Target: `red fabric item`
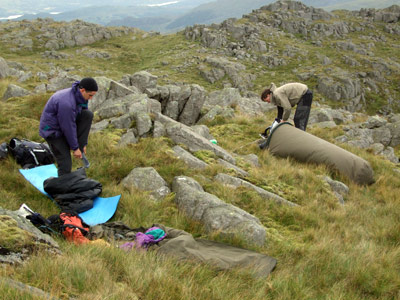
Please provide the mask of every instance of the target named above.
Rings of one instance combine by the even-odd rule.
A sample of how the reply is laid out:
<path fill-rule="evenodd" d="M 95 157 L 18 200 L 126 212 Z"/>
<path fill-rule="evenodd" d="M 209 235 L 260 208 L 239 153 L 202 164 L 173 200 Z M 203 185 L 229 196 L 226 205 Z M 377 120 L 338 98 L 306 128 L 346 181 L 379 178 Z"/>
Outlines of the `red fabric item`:
<path fill-rule="evenodd" d="M 89 227 L 84 226 L 82 223 L 82 219 L 77 215 L 70 214 L 66 213 L 62 213 L 61 212 L 60 217 L 63 222 L 63 227 L 64 229 L 62 233 L 68 241 L 73 242 L 78 245 L 87 243 L 90 241 L 84 235 L 89 232 Z"/>

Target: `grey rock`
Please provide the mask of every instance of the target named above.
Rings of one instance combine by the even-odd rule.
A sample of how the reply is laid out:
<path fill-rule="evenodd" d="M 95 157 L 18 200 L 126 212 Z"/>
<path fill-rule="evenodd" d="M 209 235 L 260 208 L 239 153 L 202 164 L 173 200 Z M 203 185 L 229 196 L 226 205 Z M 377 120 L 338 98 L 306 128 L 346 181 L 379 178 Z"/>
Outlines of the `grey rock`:
<path fill-rule="evenodd" d="M 269 103 L 264 102 L 259 99 L 259 97 L 255 98 L 245 98 L 243 97 L 238 100 L 236 108 L 242 113 L 252 117 L 261 116 L 265 115 L 267 112 L 276 110 L 276 106 L 273 105 Z"/>
<path fill-rule="evenodd" d="M 127 188 L 133 187 L 140 190 L 149 191 L 151 196 L 155 198 L 155 200 L 162 200 L 166 195 L 170 193 L 170 190 L 166 182 L 157 172 L 154 168 L 150 167 L 143 168 L 136 168 L 131 171 L 128 176 L 123 179 L 122 182 L 123 186 Z"/>
<path fill-rule="evenodd" d="M 77 76 L 61 75 L 62 76 L 55 77 L 50 79 L 48 84 L 47 85 L 47 91 L 55 92 L 56 91 L 67 88 L 70 88 L 74 82 L 79 80 L 81 79 Z"/>
<path fill-rule="evenodd" d="M 139 137 L 145 136 L 148 132 L 149 133 L 152 127 L 152 121 L 148 113 L 143 112 L 139 112 L 134 115 L 134 116 L 136 123 L 136 128 L 138 132 Z"/>
<path fill-rule="evenodd" d="M 119 129 L 126 129 L 130 128 L 132 120 L 129 114 L 128 114 L 121 115 L 123 116 L 113 118 L 110 120 L 110 124 L 116 128 Z"/>
<path fill-rule="evenodd" d="M 226 168 L 232 170 L 236 173 L 241 175 L 241 176 L 245 177 L 249 176 L 249 173 L 238 167 L 224 160 L 219 158 L 217 162 Z"/>
<path fill-rule="evenodd" d="M 391 147 L 386 147 L 386 148 L 382 153 L 382 155 L 388 159 L 390 161 L 396 164 L 399 163 L 399 159 L 395 154 L 394 149 Z"/>
<path fill-rule="evenodd" d="M 364 127 L 371 129 L 376 128 L 382 127 L 382 126 L 386 125 L 387 121 L 383 118 L 379 116 L 370 116 L 364 124 L 363 122 Z"/>
<path fill-rule="evenodd" d="M 228 174 L 219 173 L 214 177 L 217 181 L 236 189 L 237 188 L 241 186 L 251 189 L 257 192 L 262 198 L 266 200 L 275 202 L 280 205 L 297 206 L 299 206 L 298 205 L 279 196 L 273 193 L 267 191 L 248 182 L 242 179 L 228 175 Z"/>
<path fill-rule="evenodd" d="M 205 89 L 198 85 L 191 85 L 191 92 L 190 96 L 182 108 L 180 108 L 180 114 L 178 120 L 184 124 L 189 126 L 195 124 L 199 117 L 201 109 L 202 108 L 206 98 L 205 95 Z"/>
<path fill-rule="evenodd" d="M 165 127 L 161 122 L 157 121 L 155 121 L 153 127 L 153 137 L 156 138 L 161 137 L 166 135 L 166 131 Z"/>
<path fill-rule="evenodd" d="M 109 119 L 105 119 L 101 121 L 96 123 L 92 124 L 91 128 L 90 133 L 94 133 L 100 131 L 101 131 L 107 128 L 110 123 L 110 121 Z"/>
<path fill-rule="evenodd" d="M 123 97 L 130 94 L 137 94 L 139 93 L 138 89 L 137 89 L 133 87 L 127 87 L 115 81 L 111 81 L 108 93 L 107 98 L 118 98 Z"/>
<path fill-rule="evenodd" d="M 106 77 L 101 76 L 103 77 L 93 77 L 96 81 L 98 86 L 98 90 L 94 97 L 89 101 L 88 105 L 89 109 L 93 111 L 94 112 L 105 102 L 108 97 L 108 95 L 110 88 L 112 80 Z"/>
<path fill-rule="evenodd" d="M 233 108 L 229 107 L 222 107 L 217 105 L 212 108 L 203 116 L 202 116 L 198 122 L 198 124 L 204 123 L 207 122 L 214 120 L 217 116 L 220 116 L 226 118 L 232 118 L 235 116 L 235 112 Z"/>
<path fill-rule="evenodd" d="M 392 138 L 390 129 L 386 127 L 381 127 L 372 129 L 371 128 L 372 138 L 375 143 L 382 143 L 383 145 L 388 146 L 390 143 Z"/>
<path fill-rule="evenodd" d="M 104 119 L 105 117 L 105 119 L 122 116 L 123 115 L 127 112 L 129 112 L 128 104 L 126 100 L 126 98 L 119 98 L 115 99 L 110 99 L 106 101 L 99 107 L 97 109 L 98 116 Z"/>
<path fill-rule="evenodd" d="M 247 241 L 261 246 L 265 243 L 266 235 L 266 230 L 257 218 L 239 208 L 224 202 L 210 193 L 204 192 L 200 185 L 194 179 L 184 176 L 179 176 L 174 178 L 172 186 L 172 190 L 176 193 L 175 200 L 178 206 L 179 210 L 183 211 L 188 217 L 203 224 L 208 233 L 217 232 L 224 236 L 237 236 L 246 239 Z"/>
<path fill-rule="evenodd" d="M 33 77 L 32 72 L 25 72 L 18 78 L 18 82 L 25 82 L 32 78 Z"/>
<path fill-rule="evenodd" d="M 23 97 L 29 95 L 30 93 L 29 91 L 23 88 L 13 84 L 9 84 L 7 87 L 7 89 L 3 96 L 3 100 L 6 100 L 13 97 Z"/>
<path fill-rule="evenodd" d="M 34 92 L 35 94 L 39 94 L 46 93 L 47 89 L 47 87 L 45 83 L 43 83 L 35 87 Z"/>
<path fill-rule="evenodd" d="M 125 146 L 129 144 L 136 144 L 138 141 L 133 130 L 134 129 L 129 129 L 126 133 L 122 135 L 120 141 L 118 142 L 118 146 L 121 147 Z"/>
<path fill-rule="evenodd" d="M 241 97 L 240 91 L 236 88 L 224 88 L 224 89 L 211 92 L 208 96 L 204 104 L 206 108 L 207 107 L 213 107 L 217 105 L 222 107 L 229 106 L 230 106 L 237 103 L 242 96 Z"/>
<path fill-rule="evenodd" d="M 187 146 L 191 152 L 202 150 L 209 150 L 215 153 L 216 155 L 233 164 L 235 164 L 235 160 L 232 155 L 222 148 L 217 145 L 215 145 L 205 138 L 196 133 L 187 126 L 183 124 L 170 124 L 172 123 L 166 125 L 167 135 L 177 144 L 181 143 Z"/>
<path fill-rule="evenodd" d="M 349 192 L 349 188 L 343 183 L 339 181 L 334 180 L 327 176 L 323 177 L 323 178 L 330 186 L 335 195 L 339 201 L 342 205 L 344 204 L 344 200 L 346 196 L 347 196 Z"/>
<path fill-rule="evenodd" d="M 22 216 L 19 211 L 11 211 L 0 208 L 0 227 L 2 228 L 2 232 L 11 236 L 7 237 L 3 237 L 11 242 L 14 237 L 16 242 L 7 245 L 5 244 L 1 245 L 2 251 L 0 258 L 0 263 L 16 264 L 20 263 L 31 255 L 38 251 L 45 251 L 51 254 L 61 254 L 58 243 L 48 235 L 43 233 L 32 224 L 29 220 Z"/>
<path fill-rule="evenodd" d="M 390 144 L 390 146 L 395 147 L 399 145 L 400 145 L 400 120 L 387 125 L 391 133 L 392 138 Z"/>
<path fill-rule="evenodd" d="M 187 151 L 185 150 L 181 147 L 176 145 L 172 149 L 175 156 L 180 159 L 184 161 L 190 168 L 199 169 L 203 169 L 207 167 L 209 165 L 203 161 L 197 158 Z"/>
<path fill-rule="evenodd" d="M 0 57 L 0 79 L 9 76 L 10 69 L 7 63 L 4 59 L 5 58 Z"/>
<path fill-rule="evenodd" d="M 253 167 L 260 167 L 260 165 L 259 160 L 257 155 L 253 154 L 249 154 L 241 157 L 245 160 L 245 161 L 250 163 Z"/>
<path fill-rule="evenodd" d="M 190 127 L 192 128 L 191 129 L 200 135 L 209 140 L 215 139 L 214 138 L 210 133 L 209 128 L 205 125 L 194 125 Z"/>
<path fill-rule="evenodd" d="M 130 76 L 130 83 L 131 85 L 136 87 L 140 92 L 144 92 L 147 89 L 155 88 L 157 84 L 157 81 L 158 77 L 153 75 L 146 71 L 140 71 Z"/>
<path fill-rule="evenodd" d="M 42 55 L 43 58 L 49 59 L 53 59 L 58 60 L 71 58 L 71 55 L 66 54 L 58 51 L 52 50 L 48 51 L 44 51 Z M 54 47 L 54 49 L 59 49 L 60 47 L 58 44 L 51 41 L 49 41 L 47 45 L 49 45 L 51 48 Z"/>

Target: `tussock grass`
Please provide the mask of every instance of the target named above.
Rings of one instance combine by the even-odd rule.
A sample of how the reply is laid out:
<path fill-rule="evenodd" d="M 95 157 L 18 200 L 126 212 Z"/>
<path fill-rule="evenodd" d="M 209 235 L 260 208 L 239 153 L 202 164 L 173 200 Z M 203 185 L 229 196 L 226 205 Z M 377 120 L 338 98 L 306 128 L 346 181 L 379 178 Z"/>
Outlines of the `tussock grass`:
<path fill-rule="evenodd" d="M 285 207 L 262 199 L 253 191 L 242 187 L 235 190 L 212 180 L 217 173 L 229 171 L 217 163 L 211 154 L 203 151 L 196 155 L 202 159 L 209 160 L 210 166 L 202 171 L 189 169 L 171 154 L 171 141 L 165 138 L 155 139 L 147 138 L 134 145 L 119 147 L 117 143 L 123 131 L 110 129 L 90 136 L 88 151 L 91 166 L 87 171 L 88 176 L 103 183 L 103 196 L 123 194 L 113 221 L 118 220 L 134 228 L 142 226 L 148 227 L 156 223 L 185 230 L 198 237 L 219 241 L 265 253 L 278 259 L 278 266 L 268 279 L 253 279 L 246 270 L 219 272 L 209 266 L 160 257 L 153 253 L 126 253 L 117 248 L 92 245 L 77 247 L 57 237 L 63 253 L 60 257 L 38 253 L 23 265 L 2 269 L 2 275 L 41 289 L 60 298 L 75 297 L 81 299 L 380 299 L 394 299 L 399 296 L 400 275 L 399 200 L 400 180 L 393 164 L 366 151 L 342 145 L 346 149 L 369 161 L 375 172 L 376 183 L 370 186 L 359 186 L 323 166 L 299 163 L 293 160 L 274 157 L 253 143 L 234 152 L 241 155 L 253 153 L 257 155 L 261 166 L 257 168 L 251 167 L 238 158 L 239 165 L 250 173 L 248 181 L 300 205 L 299 207 Z M 182 175 L 196 178 L 206 191 L 256 216 L 267 229 L 267 244 L 263 247 L 256 247 L 239 238 L 229 239 L 213 234 L 207 234 L 201 224 L 190 220 L 176 208 L 173 192 L 160 202 L 153 201 L 147 193 L 122 187 L 121 181 L 134 167 L 154 167 L 170 185 L 175 176 Z M 46 217 L 58 212 L 56 205 L 25 181 L 18 171 L 19 165 L 11 157 L 1 161 L 0 184 L 0 207 L 15 210 L 24 202 Z M 47 95 L 17 98 L 1 103 L 2 110 L 0 135 L 5 142 L 14 135 L 40 141 L 37 134 L 38 120 Z M 232 150 L 257 138 L 267 122 L 273 118 L 272 114 L 262 118 L 251 119 L 243 116 L 208 124 L 211 132 L 222 147 Z M 347 184 L 350 189 L 343 206 L 338 203 L 330 188 L 319 176 L 329 175 Z M 340 127 L 334 130 L 311 128 L 310 132 L 331 142 L 342 133 Z M 16 299 L 29 299 L 25 292 L 19 292 L 2 283 L 0 293 Z M 80 167 L 81 161 L 74 161 L 74 167 Z"/>
<path fill-rule="evenodd" d="M 136 252 L 126 253 L 117 248 L 91 244 L 78 247 L 56 237 L 63 254 L 59 256 L 38 253 L 22 265 L 1 267 L 1 275 L 41 289 L 61 299 L 72 297 L 79 299 L 209 299 L 400 299 L 400 206 L 399 202 L 400 182 L 397 166 L 367 151 L 345 145 L 341 147 L 369 161 L 375 172 L 376 183 L 370 186 L 359 186 L 324 166 L 300 163 L 290 159 L 277 158 L 262 150 L 253 142 L 259 138 L 258 134 L 274 119 L 275 111 L 263 117 L 250 118 L 240 115 L 233 119 L 218 118 L 206 124 L 220 146 L 237 155 L 257 154 L 260 168 L 252 167 L 238 156 L 238 165 L 249 173 L 248 181 L 298 204 L 300 207 L 286 207 L 264 200 L 253 191 L 242 187 L 234 190 L 215 181 L 214 176 L 221 172 L 232 172 L 217 163 L 215 155 L 208 151 L 199 151 L 196 156 L 210 164 L 205 170 L 192 170 L 171 154 L 172 142 L 167 138 L 142 138 L 138 144 L 119 147 L 118 142 L 123 130 L 108 129 L 102 132 L 91 134 L 87 151 L 91 166 L 87 171 L 88 176 L 102 182 L 104 197 L 123 193 L 118 209 L 111 221 L 121 221 L 134 228 L 158 223 L 185 230 L 194 236 L 223 242 L 255 250 L 277 258 L 277 269 L 266 279 L 253 279 L 247 270 L 220 272 L 209 266 L 160 257 L 152 252 Z M 33 72 L 70 68 L 76 75 L 102 75 L 118 80 L 124 75 L 147 69 L 159 77 L 159 85 L 174 82 L 197 83 L 210 91 L 221 87 L 206 82 L 199 74 L 197 65 L 206 55 L 199 44 L 186 41 L 181 33 L 171 35 L 132 39 L 131 35 L 103 41 L 85 47 L 112 54 L 109 60 L 96 59 L 87 64 L 88 58 L 79 53 L 82 47 L 67 48 L 60 51 L 74 56 L 70 59 L 53 60 L 42 58 L 40 48 L 24 55 L 2 50 L 4 59 L 22 63 Z M 170 185 L 176 175 L 192 176 L 210 193 L 256 216 L 267 229 L 267 245 L 256 248 L 239 238 L 229 239 L 207 233 L 202 225 L 189 219 L 177 209 L 174 192 L 159 202 L 152 201 L 147 193 L 123 187 L 121 182 L 135 167 L 153 167 Z M 296 46 L 300 59 L 307 54 L 311 59 L 300 61 L 286 57 L 287 65 L 267 70 L 250 61 L 246 63 L 248 70 L 259 70 L 252 90 L 258 93 L 273 80 L 277 85 L 298 80 L 296 73 L 308 70 L 327 73 L 345 67 L 341 56 L 331 45 L 336 40 L 330 40 L 318 47 L 298 36 L 285 35 L 274 41 L 273 50 L 282 53 L 286 46 Z M 40 114 L 50 94 L 41 94 L 0 101 L 0 140 L 8 142 L 14 136 L 39 141 L 38 129 Z M 18 171 L 19 165 L 11 157 L 0 161 L 0 206 L 15 211 L 23 202 L 46 217 L 58 212 L 56 205 L 24 180 Z M 351 189 L 341 206 L 328 185 L 318 176 L 327 176 L 343 182 Z M 0 283 L 0 296 L 5 299 L 35 299 L 39 298 Z M 343 133 L 343 126 L 328 130 L 310 127 L 309 132 L 332 143 Z M 315 55 L 322 52 L 332 60 L 332 65 L 323 66 Z M 376 46 L 384 55 L 397 57 L 393 50 L 376 42 Z M 0 94 L 4 93 L 9 83 L 16 83 L 16 79 L 1 79 Z M 38 80 L 34 77 L 26 82 L 17 84 L 32 89 Z M 317 80 L 313 77 L 306 83 L 312 88 L 316 88 Z M 365 121 L 365 117 L 357 115 L 353 122 Z M 74 168 L 81 167 L 81 162 L 74 159 Z M 316 102 L 325 100 L 316 92 Z"/>
<path fill-rule="evenodd" d="M 240 154 L 254 153 L 259 156 L 261 168 L 251 170 L 250 181 L 259 186 L 266 187 L 286 198 L 301 205 L 298 209 L 283 207 L 265 201 L 253 192 L 243 188 L 233 190 L 212 181 L 212 177 L 222 169 L 216 166 L 203 171 L 202 183 L 206 191 L 257 216 L 267 228 L 268 245 L 254 249 L 278 258 L 278 266 L 268 280 L 256 280 L 246 275 L 246 270 L 218 273 L 212 268 L 202 265 L 176 262 L 172 259 L 161 259 L 153 253 L 125 253 L 114 247 L 102 247 L 93 245 L 78 247 L 59 240 L 64 255 L 57 257 L 39 254 L 22 266 L 6 271 L 10 277 L 59 296 L 77 296 L 81 299 L 134 299 L 135 295 L 141 299 L 283 299 L 291 298 L 302 299 L 389 299 L 397 297 L 399 280 L 397 265 L 400 259 L 398 247 L 398 203 L 395 199 L 398 192 L 399 180 L 391 169 L 392 164 L 361 150 L 351 149 L 369 160 L 377 173 L 377 183 L 369 187 L 359 187 L 345 180 L 351 191 L 344 207 L 339 205 L 330 191 L 315 175 L 330 173 L 322 166 L 304 165 L 288 159 L 280 159 L 254 147 L 245 147 Z M 204 229 L 178 212 L 172 194 L 160 203 L 149 201 L 148 194 L 135 190 L 126 190 L 119 182 L 136 166 L 154 166 L 169 183 L 177 175 L 195 176 L 192 172 L 170 155 L 168 140 L 143 139 L 136 145 L 120 148 L 114 145 L 119 133 L 106 132 L 91 135 L 88 150 L 92 164 L 87 174 L 103 182 L 105 196 L 122 192 L 123 196 L 114 220 L 120 220 L 132 227 L 147 226 L 157 223 L 186 230 L 194 235 L 222 241 L 219 237 L 205 234 Z M 1 183 L 1 206 L 16 210 L 23 200 L 34 209 L 46 215 L 56 213 L 55 205 L 23 180 L 17 171 L 18 165 L 10 158 L 2 162 Z M 221 143 L 234 146 L 234 141 L 247 139 L 255 132 L 250 120 L 240 119 L 210 127 Z M 23 110 L 27 104 L 11 101 L 4 104 L 10 109 Z M 19 131 L 17 127 L 6 133 L 2 130 L 2 136 L 16 135 Z M 240 241 L 228 241 L 237 246 L 253 248 Z M 7 287 L 1 287 L 7 296 L 11 290 Z M 325 131 L 319 130 L 315 134 L 323 135 Z"/>

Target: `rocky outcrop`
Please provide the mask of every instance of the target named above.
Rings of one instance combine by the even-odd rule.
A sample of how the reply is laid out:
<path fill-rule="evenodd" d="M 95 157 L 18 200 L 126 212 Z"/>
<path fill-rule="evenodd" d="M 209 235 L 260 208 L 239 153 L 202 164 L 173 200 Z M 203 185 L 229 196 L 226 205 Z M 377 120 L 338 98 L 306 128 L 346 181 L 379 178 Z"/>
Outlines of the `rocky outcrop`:
<path fill-rule="evenodd" d="M 393 5 L 389 7 L 384 9 L 364 8 L 359 11 L 356 11 L 352 13 L 356 16 L 357 16 L 361 17 L 365 19 L 370 20 L 377 22 L 394 23 L 400 21 L 400 6 L 398 5 Z"/>
<path fill-rule="evenodd" d="M 208 112 L 209 114 L 213 114 L 213 116 L 203 116 L 203 121 L 207 119 L 213 119 L 217 115 L 225 115 L 226 111 L 220 109 L 219 112 L 217 107 L 221 107 L 225 108 L 234 107 L 239 111 L 247 115 L 252 116 L 256 116 L 263 115 L 268 112 L 272 110 L 276 110 L 276 107 L 274 105 L 261 101 L 260 97 L 255 97 L 249 98 L 241 96 L 239 89 L 235 88 L 224 88 L 224 89 L 211 92 L 208 96 L 204 104 L 204 108 L 208 109 L 213 112 Z"/>
<path fill-rule="evenodd" d="M 15 264 L 21 263 L 31 255 L 38 251 L 46 251 L 52 254 L 60 254 L 59 246 L 55 240 L 48 235 L 43 233 L 32 224 L 29 220 L 24 217 L 17 211 L 11 211 L 0 208 L 0 263 Z"/>
<path fill-rule="evenodd" d="M 136 28 L 122 27 L 106 27 L 99 25 L 78 20 L 67 22 L 56 22 L 51 19 L 37 19 L 30 21 L 12 22 L 0 23 L 0 30 L 6 32 L 0 36 L 0 40 L 5 41 L 13 51 L 31 50 L 35 41 L 37 47 L 49 50 L 58 50 L 66 47 L 70 47 L 88 45 L 101 40 L 120 36 L 125 34 L 136 33 L 140 31 Z"/>
<path fill-rule="evenodd" d="M 252 62 L 256 61 L 269 69 L 273 69 L 291 63 L 301 64 L 302 60 L 309 60 L 309 54 L 303 49 L 297 49 L 291 45 L 287 45 L 287 49 L 278 49 L 277 41 L 283 36 L 289 37 L 293 40 L 310 40 L 317 46 L 322 46 L 322 43 L 331 43 L 331 47 L 342 53 L 342 61 L 347 65 L 358 67 L 364 65 L 369 72 L 346 72 L 342 70 L 329 68 L 309 76 L 299 73 L 299 78 L 306 81 L 312 77 L 317 78 L 316 88 L 326 99 L 339 102 L 351 112 L 362 111 L 368 105 L 372 98 L 366 96 L 371 90 L 376 94 L 381 94 L 384 89 L 387 103 L 382 109 L 382 113 L 389 113 L 398 108 L 393 100 L 397 97 L 395 91 L 388 92 L 386 83 L 393 82 L 393 74 L 400 74 L 400 67 L 396 60 L 389 57 L 383 59 L 375 58 L 377 47 L 376 43 L 383 43 L 387 44 L 385 34 L 379 32 L 376 22 L 389 22 L 384 28 L 385 32 L 396 34 L 400 33 L 400 27 L 398 23 L 399 7 L 395 6 L 382 10 L 368 9 L 353 13 L 360 18 L 356 22 L 351 12 L 344 12 L 347 18 L 305 5 L 297 1 L 277 1 L 252 12 L 239 21 L 235 19 L 229 19 L 219 24 L 215 24 L 211 26 L 197 25 L 185 28 L 185 36 L 192 40 L 198 40 L 205 46 L 222 56 L 228 56 L 240 61 Z M 221 65 L 207 63 L 207 58 L 200 67 L 200 72 L 207 81 L 213 83 L 223 80 L 228 76 L 226 71 Z M 376 32 L 367 36 L 360 35 L 360 40 L 351 39 L 349 34 L 355 32 L 362 32 L 369 28 Z M 325 56 L 321 62 L 325 65 L 330 65 L 336 58 Z M 247 81 L 240 78 L 243 83 L 239 90 L 251 89 L 251 85 L 243 84 Z M 230 78 L 230 82 L 233 87 L 239 87 L 237 80 Z M 214 36 L 218 42 L 210 44 L 210 39 L 204 37 Z M 335 42 L 331 42 L 331 37 L 335 37 Z M 249 81 L 255 81 L 253 76 Z"/>
<path fill-rule="evenodd" d="M 232 86 L 240 89 L 241 90 L 247 90 L 252 87 L 252 82 L 255 78 L 255 76 L 251 74 L 245 72 L 246 68 L 243 64 L 235 62 L 229 61 L 228 59 L 221 57 L 207 57 L 204 62 L 200 67 L 200 73 L 205 79 L 211 83 L 213 83 L 227 76 L 230 80 L 232 82 Z"/>

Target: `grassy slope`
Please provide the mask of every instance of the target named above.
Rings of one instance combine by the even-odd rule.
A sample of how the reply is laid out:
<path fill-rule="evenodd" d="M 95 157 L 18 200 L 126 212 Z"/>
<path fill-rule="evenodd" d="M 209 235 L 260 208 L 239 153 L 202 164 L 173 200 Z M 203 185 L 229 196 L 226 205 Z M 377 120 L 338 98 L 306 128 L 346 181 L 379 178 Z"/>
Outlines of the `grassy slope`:
<path fill-rule="evenodd" d="M 255 153 L 259 158 L 262 167 L 255 169 L 240 161 L 240 166 L 250 172 L 250 181 L 301 205 L 299 208 L 287 208 L 269 204 L 247 189 L 232 190 L 213 181 L 213 176 L 222 171 L 230 172 L 217 165 L 211 165 L 207 170 L 194 172 L 171 155 L 169 139 L 142 139 L 139 144 L 120 149 L 114 146 L 121 131 L 109 131 L 90 135 L 88 154 L 92 165 L 87 175 L 103 183 L 103 196 L 123 194 L 118 210 L 113 220 L 120 220 L 133 227 L 148 226 L 157 223 L 186 230 L 195 236 L 222 241 L 218 236 L 207 235 L 201 225 L 189 220 L 176 209 L 173 193 L 160 203 L 151 202 L 146 195 L 138 191 L 124 189 L 119 183 L 134 167 L 153 166 L 170 184 L 174 176 L 181 175 L 191 176 L 198 180 L 208 192 L 257 216 L 268 229 L 267 235 L 269 242 L 265 247 L 255 248 L 239 240 L 225 241 L 232 244 L 250 248 L 277 258 L 278 266 L 268 279 L 254 280 L 246 271 L 218 272 L 207 266 L 161 259 L 152 253 L 123 253 L 119 249 L 92 245 L 77 247 L 59 239 L 63 253 L 61 257 L 51 257 L 40 253 L 20 267 L 3 267 L 0 274 L 42 289 L 60 298 L 75 297 L 82 299 L 134 299 L 135 294 L 141 299 L 394 299 L 399 297 L 400 283 L 400 206 L 399 201 L 400 179 L 394 165 L 365 151 L 353 148 L 345 148 L 370 161 L 375 173 L 376 183 L 368 187 L 356 186 L 348 180 L 322 166 L 300 164 L 292 160 L 275 158 L 253 145 L 236 150 L 240 154 Z M 199 77 L 195 64 L 189 65 L 193 56 L 205 56 L 179 35 L 168 35 L 134 40 L 124 37 L 89 46 L 113 54 L 112 60 L 89 60 L 76 54 L 76 48 L 61 51 L 74 55 L 74 59 L 52 61 L 55 66 L 75 68 L 77 75 L 103 75 L 117 80 L 123 75 L 146 69 L 159 77 L 159 83 L 176 82 L 198 83 L 209 90 L 221 88 L 222 84 L 210 85 Z M 49 95 L 37 95 L 0 102 L 0 141 L 6 141 L 15 136 L 39 140 L 37 131 L 40 113 Z M 56 206 L 22 178 L 14 161 L 10 158 L 0 162 L 0 206 L 12 210 L 25 203 L 46 217 L 57 212 Z M 258 135 L 272 119 L 273 114 L 260 118 L 251 119 L 239 116 L 233 120 L 219 119 L 207 125 L 221 146 L 231 150 L 257 139 Z M 7 52 L 2 45 L 1 52 L 4 59 L 22 62 L 29 70 L 49 69 L 47 62 L 37 52 L 21 54 Z M 269 79 L 278 83 L 296 79 L 290 70 L 297 67 L 295 61 L 287 66 L 273 71 L 260 71 L 255 88 L 257 92 Z M 344 206 L 339 205 L 333 194 L 317 175 L 329 175 L 349 185 L 350 193 Z M 333 130 L 314 129 L 309 132 L 332 142 L 342 131 L 340 127 Z M 0 285 L 0 294 L 16 299 L 27 299 L 25 294 L 15 292 L 5 285 Z M 0 80 L 0 95 L 12 80 Z M 32 88 L 38 84 L 34 77 L 23 86 Z M 299 47 L 315 52 L 312 45 L 296 43 Z M 199 153 L 200 158 L 206 156 L 210 163 L 214 158 L 208 153 Z M 319 67 L 315 61 L 310 60 L 305 66 Z M 277 41 L 279 47 L 283 46 L 288 40 Z M 186 67 L 175 68 L 185 62 L 189 62 Z"/>

